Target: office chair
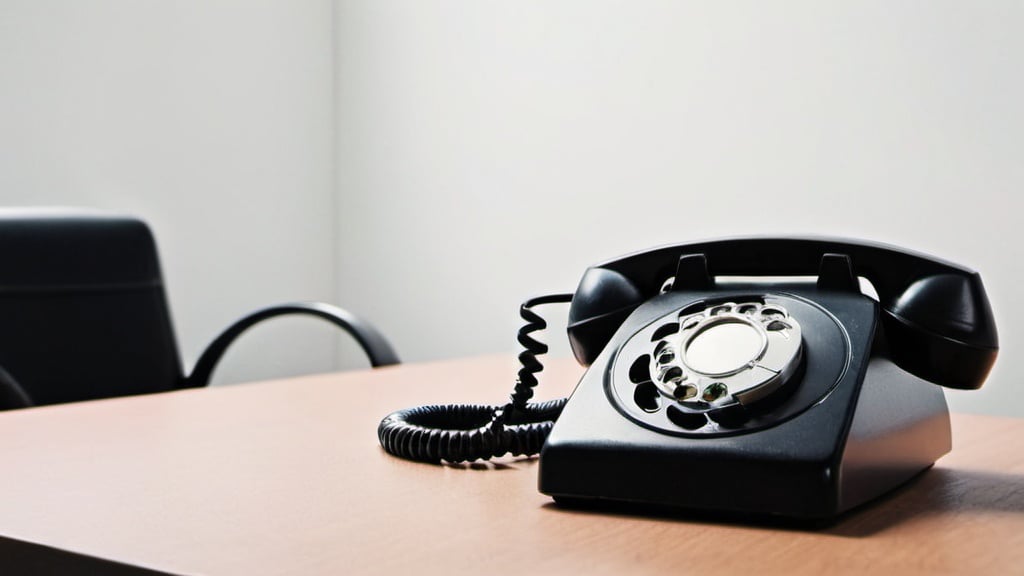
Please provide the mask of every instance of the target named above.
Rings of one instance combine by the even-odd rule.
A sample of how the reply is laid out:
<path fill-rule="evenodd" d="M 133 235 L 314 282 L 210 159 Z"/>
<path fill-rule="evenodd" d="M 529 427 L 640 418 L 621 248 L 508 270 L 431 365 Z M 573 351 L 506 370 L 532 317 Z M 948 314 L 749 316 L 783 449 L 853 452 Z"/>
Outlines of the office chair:
<path fill-rule="evenodd" d="M 147 225 L 139 219 L 100 212 L 74 209 L 1 209 L 0 214 L 0 410 L 206 386 L 221 356 L 239 335 L 260 321 L 289 314 L 311 315 L 333 323 L 351 335 L 366 353 L 373 367 L 400 363 L 387 339 L 371 325 L 340 308 L 320 303 L 292 303 L 264 308 L 241 318 L 216 337 L 200 356 L 191 374 L 185 376 L 174 335 L 153 236 Z"/>

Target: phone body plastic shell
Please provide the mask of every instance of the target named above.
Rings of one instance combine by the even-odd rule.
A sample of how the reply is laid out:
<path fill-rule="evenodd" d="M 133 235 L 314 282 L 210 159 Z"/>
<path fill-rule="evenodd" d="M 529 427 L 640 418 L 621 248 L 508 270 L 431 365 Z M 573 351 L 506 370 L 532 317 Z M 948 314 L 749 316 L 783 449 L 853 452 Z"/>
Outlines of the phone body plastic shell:
<path fill-rule="evenodd" d="M 632 312 L 582 378 L 551 433 L 540 456 L 539 490 L 561 502 L 610 501 L 695 510 L 808 519 L 828 519 L 873 499 L 911 479 L 952 449 L 948 411 L 942 389 L 902 370 L 888 359 L 876 301 L 852 290 L 822 290 L 813 282 L 761 282 L 652 298 Z M 814 349 L 813 334 L 804 333 L 807 355 L 831 354 L 832 361 L 846 364 L 831 373 L 809 367 L 799 378 L 836 378 L 826 395 L 775 424 L 755 430 L 702 437 L 670 434 L 637 424 L 615 406 L 609 390 L 613 363 L 625 339 L 686 301 L 717 300 L 750 293 L 783 294 L 810 301 L 833 317 L 846 339 L 846 351 Z"/>

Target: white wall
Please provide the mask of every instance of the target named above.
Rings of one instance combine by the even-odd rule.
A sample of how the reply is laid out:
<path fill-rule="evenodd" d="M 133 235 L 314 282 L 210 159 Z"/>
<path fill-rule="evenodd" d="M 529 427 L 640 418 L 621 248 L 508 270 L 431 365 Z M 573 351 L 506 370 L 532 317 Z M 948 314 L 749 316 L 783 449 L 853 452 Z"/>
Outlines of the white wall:
<path fill-rule="evenodd" d="M 376 319 L 410 361 L 516 349 L 517 305 L 530 294 L 573 290 L 581 272 L 590 263 L 650 246 L 720 235 L 814 233 L 863 237 L 912 247 L 976 267 L 985 279 L 1000 322 L 1003 353 L 987 388 L 978 393 L 949 393 L 954 410 L 1024 415 L 1024 360 L 1015 352 L 1024 342 L 1024 308 L 1014 303 L 1016 288 L 1024 282 L 1019 191 L 1024 187 L 1024 67 L 1024 4 L 1017 2 L 793 2 L 447 1 L 339 0 L 336 14 L 340 300 Z"/>
<path fill-rule="evenodd" d="M 253 308 L 286 299 L 332 300 L 335 292 L 333 165 L 333 72 L 332 3 L 328 0 L 307 2 L 226 0 L 187 2 L 164 0 L 3 0 L 0 4 L 0 205 L 62 204 L 98 206 L 146 217 L 156 232 L 182 352 L 190 366 L 203 346 L 232 320 Z M 333 369 L 335 332 L 313 320 L 284 320 L 248 335 L 228 354 L 215 380 L 225 382 Z"/>
<path fill-rule="evenodd" d="M 999 317 L 1004 350 L 989 386 L 980 393 L 950 394 L 955 409 L 1024 415 L 1024 394 L 1013 385 L 1024 373 L 1017 355 L 1024 312 L 1011 298 L 1024 273 L 1017 255 L 1024 124 L 1022 5 L 1016 2 L 728 3 L 712 2 L 308 0 L 304 1 L 0 0 L 0 205 L 88 204 L 137 213 L 152 222 L 160 244 L 179 336 L 188 363 L 219 329 L 250 308 L 285 299 L 335 300 L 371 319 L 392 337 L 404 358 L 415 361 L 487 352 L 514 352 L 518 302 L 531 294 L 572 290 L 587 264 L 652 245 L 736 233 L 825 233 L 873 238 L 932 252 L 982 270 Z M 366 364 L 344 338 L 338 360 L 332 330 L 313 321 L 291 320 L 252 333 L 230 354 L 217 380 L 232 381 Z M 548 338 L 566 355 L 560 326 Z"/>

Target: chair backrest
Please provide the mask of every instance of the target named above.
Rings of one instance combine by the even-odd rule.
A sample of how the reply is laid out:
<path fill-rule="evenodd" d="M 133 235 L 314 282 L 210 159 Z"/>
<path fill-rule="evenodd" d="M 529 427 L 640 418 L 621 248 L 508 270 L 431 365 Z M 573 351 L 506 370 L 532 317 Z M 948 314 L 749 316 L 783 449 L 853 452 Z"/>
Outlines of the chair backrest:
<path fill-rule="evenodd" d="M 162 391 L 181 387 L 184 378 L 162 281 L 154 239 L 147 225 L 138 219 L 76 209 L 0 209 L 0 367 L 8 372 L 38 405 Z"/>

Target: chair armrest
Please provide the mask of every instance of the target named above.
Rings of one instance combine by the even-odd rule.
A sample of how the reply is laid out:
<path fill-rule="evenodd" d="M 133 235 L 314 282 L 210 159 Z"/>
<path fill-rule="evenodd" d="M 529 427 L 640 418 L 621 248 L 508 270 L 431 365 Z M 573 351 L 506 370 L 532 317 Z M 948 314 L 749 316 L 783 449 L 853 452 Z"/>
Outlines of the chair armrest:
<path fill-rule="evenodd" d="M 7 371 L 0 367 L 0 410 L 6 410 L 30 407 L 34 405 L 27 393 Z"/>
<path fill-rule="evenodd" d="M 377 367 L 398 364 L 400 360 L 388 341 L 375 327 L 342 308 L 322 303 L 314 303 L 299 302 L 272 306 L 258 310 L 238 320 L 224 331 L 211 342 L 200 356 L 191 374 L 186 379 L 185 387 L 203 387 L 207 385 L 218 362 L 232 342 L 245 331 L 261 321 L 280 316 L 297 314 L 314 316 L 330 322 L 352 335 L 367 355 L 373 367 Z"/>

